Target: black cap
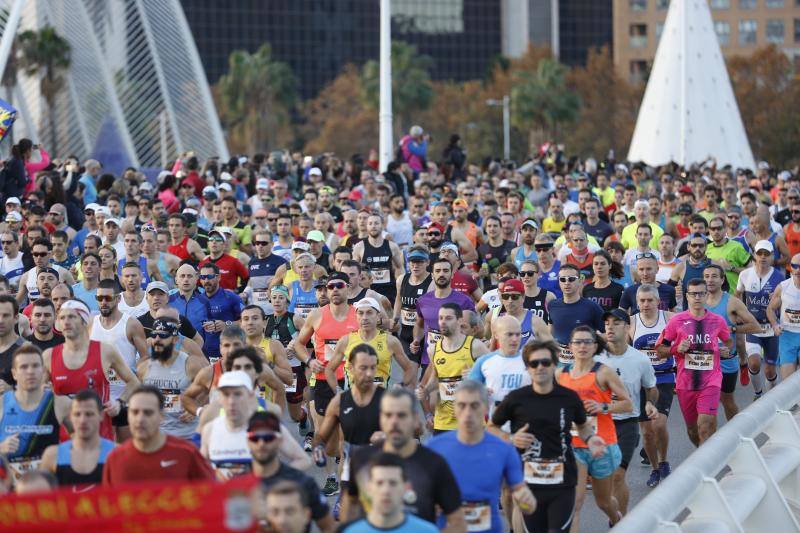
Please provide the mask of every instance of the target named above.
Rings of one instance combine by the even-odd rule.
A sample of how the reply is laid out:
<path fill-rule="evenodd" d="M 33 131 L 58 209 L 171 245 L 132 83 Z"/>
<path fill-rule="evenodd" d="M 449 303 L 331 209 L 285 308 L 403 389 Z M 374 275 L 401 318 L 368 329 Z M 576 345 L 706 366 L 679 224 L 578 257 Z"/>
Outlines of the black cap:
<path fill-rule="evenodd" d="M 692 206 L 688 204 L 681 204 L 678 208 L 677 212 L 680 214 L 692 214 L 693 212 Z"/>
<path fill-rule="evenodd" d="M 242 215 L 247 216 L 251 216 L 253 212 L 252 207 L 248 204 L 244 204 L 241 209 Z"/>
<path fill-rule="evenodd" d="M 605 312 L 603 315 L 604 322 L 608 317 L 613 317 L 626 323 L 630 322 L 630 317 L 628 313 L 624 310 L 620 308 L 615 308 Z"/>
<path fill-rule="evenodd" d="M 348 284 L 350 283 L 349 275 L 345 273 L 341 272 L 333 272 L 328 278 L 328 282 L 332 281 L 339 280 L 343 281 Z"/>
<path fill-rule="evenodd" d="M 273 413 L 268 411 L 256 411 L 251 417 L 248 424 L 247 432 L 256 431 L 271 431 L 277 433 L 281 431 L 279 418 Z"/>

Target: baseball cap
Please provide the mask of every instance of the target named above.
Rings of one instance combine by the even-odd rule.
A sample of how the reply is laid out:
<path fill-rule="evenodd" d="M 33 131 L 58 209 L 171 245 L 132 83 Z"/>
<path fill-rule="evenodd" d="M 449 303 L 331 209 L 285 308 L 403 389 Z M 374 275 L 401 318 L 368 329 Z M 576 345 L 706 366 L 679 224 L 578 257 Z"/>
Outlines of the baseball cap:
<path fill-rule="evenodd" d="M 408 260 L 411 261 L 416 259 L 423 260 L 429 260 L 429 254 L 423 250 L 416 249 L 409 252 L 408 256 Z"/>
<path fill-rule="evenodd" d="M 18 197 L 11 197 L 7 199 L 5 203 L 8 204 L 22 205 Z"/>
<path fill-rule="evenodd" d="M 220 175 L 220 179 L 224 181 L 229 181 L 233 180 L 233 176 L 228 172 L 222 172 Z"/>
<path fill-rule="evenodd" d="M 454 252 L 457 254 L 459 253 L 459 249 L 457 245 L 451 242 L 447 241 L 447 242 L 443 243 L 440 248 L 440 251 L 449 250 Z"/>
<path fill-rule="evenodd" d="M 772 243 L 768 240 L 759 240 L 754 247 L 754 251 L 757 252 L 761 250 L 765 250 L 771 253 L 775 251 Z"/>
<path fill-rule="evenodd" d="M 264 431 L 268 431 L 276 433 L 280 432 L 280 420 L 274 413 L 267 411 L 256 411 L 249 420 L 247 430 L 249 432 L 261 430 Z M 228 373 L 224 373 L 223 376 Z"/>
<path fill-rule="evenodd" d="M 500 284 L 498 291 L 500 294 L 513 293 L 524 293 L 525 291 L 522 281 L 515 279 L 510 279 Z"/>
<path fill-rule="evenodd" d="M 680 214 L 692 214 L 693 212 L 692 206 L 688 204 L 681 204 L 678 208 L 677 212 Z"/>
<path fill-rule="evenodd" d="M 222 373 L 218 381 L 217 386 L 218 389 L 229 387 L 243 387 L 249 391 L 253 391 L 253 380 L 245 371 L 236 370 Z"/>
<path fill-rule="evenodd" d="M 233 229 L 227 226 L 216 226 L 214 229 L 219 232 L 220 232 L 226 236 L 229 236 L 233 235 Z"/>
<path fill-rule="evenodd" d="M 521 225 L 521 227 L 529 226 L 535 228 L 533 229 L 538 229 L 538 225 L 535 220 L 531 219 L 526 219 Z"/>
<path fill-rule="evenodd" d="M 628 313 L 624 310 L 620 308 L 615 308 L 607 311 L 603 314 L 603 320 L 605 320 L 609 317 L 613 317 L 617 319 L 627 323 L 630 321 L 630 317 Z"/>
<path fill-rule="evenodd" d="M 6 214 L 5 221 L 8 222 L 14 221 L 18 222 L 22 222 L 22 218 L 21 214 L 15 211 L 12 211 Z"/>
<path fill-rule="evenodd" d="M 256 187 L 258 189 L 269 189 L 269 180 L 265 178 L 261 178 L 257 180 Z"/>
<path fill-rule="evenodd" d="M 337 280 L 339 281 L 343 281 L 348 284 L 350 283 L 350 279 L 348 274 L 341 272 L 333 272 L 328 278 L 328 282 Z"/>
<path fill-rule="evenodd" d="M 232 188 L 229 182 L 224 182 L 219 185 L 219 190 L 224 190 L 230 192 L 232 191 Z"/>
<path fill-rule="evenodd" d="M 95 209 L 95 214 L 101 214 L 105 216 L 106 217 L 111 217 L 110 209 L 106 206 L 100 206 Z"/>
<path fill-rule="evenodd" d="M 323 235 L 321 231 L 317 230 L 313 230 L 308 233 L 306 238 L 308 242 L 309 241 L 322 242 L 325 240 Z"/>
<path fill-rule="evenodd" d="M 146 288 L 146 293 L 149 293 L 154 290 L 159 290 L 165 293 L 165 294 L 169 294 L 169 287 L 165 282 L 161 281 L 151 281 Z"/>
<path fill-rule="evenodd" d="M 109 225 L 107 224 L 112 223 L 119 227 L 121 226 L 119 219 L 115 218 L 109 218 L 105 220 L 104 225 Z"/>
<path fill-rule="evenodd" d="M 202 191 L 203 196 L 211 195 L 216 196 L 217 196 L 217 189 L 214 187 L 209 185 L 209 186 L 204 187 Z"/>
<path fill-rule="evenodd" d="M 468 205 L 466 201 L 463 199 L 459 198 L 455 200 L 454 200 L 452 204 L 453 207 L 459 207 L 463 208 L 468 209 Z"/>
<path fill-rule="evenodd" d="M 252 214 L 252 207 L 248 204 L 244 204 L 241 209 L 241 214 L 244 216 L 251 216 Z"/>
<path fill-rule="evenodd" d="M 209 237 L 214 234 L 219 235 L 223 240 L 223 242 L 227 240 L 227 236 L 226 235 L 221 229 L 217 228 L 218 229 L 212 229 L 208 234 Z"/>
<path fill-rule="evenodd" d="M 147 181 L 143 181 L 139 186 L 138 189 L 141 191 L 152 191 L 153 187 L 151 183 Z"/>
<path fill-rule="evenodd" d="M 440 223 L 436 222 L 431 222 L 427 225 L 427 229 L 430 231 L 432 229 L 438 230 L 439 232 L 444 233 L 445 229 Z"/>
<path fill-rule="evenodd" d="M 187 215 L 191 215 L 196 216 L 198 213 L 196 209 L 190 208 L 186 207 L 188 208 L 183 209 L 182 214 Z"/>
<path fill-rule="evenodd" d="M 296 241 L 291 245 L 291 250 L 298 250 L 309 251 L 310 247 L 308 243 L 303 241 Z"/>
<path fill-rule="evenodd" d="M 87 205 L 86 205 L 84 209 L 84 211 L 90 210 L 94 212 L 94 211 L 98 210 L 101 206 L 99 204 L 95 203 L 91 203 Z M 19 200 L 15 198 L 9 198 L 9 200 L 5 203 L 14 203 L 13 200 L 17 200 L 16 204 L 17 203 L 19 203 Z"/>
<path fill-rule="evenodd" d="M 321 170 L 317 167 L 312 167 L 309 171 L 309 176 L 322 176 L 322 174 Z"/>
<path fill-rule="evenodd" d="M 679 193 L 685 193 L 689 194 L 693 193 L 693 191 L 691 187 L 687 185 L 684 185 L 679 188 Z"/>
<path fill-rule="evenodd" d="M 372 308 L 379 312 L 381 309 L 379 304 L 374 298 L 370 297 L 365 297 L 359 300 L 354 303 L 354 308 L 357 309 Z"/>

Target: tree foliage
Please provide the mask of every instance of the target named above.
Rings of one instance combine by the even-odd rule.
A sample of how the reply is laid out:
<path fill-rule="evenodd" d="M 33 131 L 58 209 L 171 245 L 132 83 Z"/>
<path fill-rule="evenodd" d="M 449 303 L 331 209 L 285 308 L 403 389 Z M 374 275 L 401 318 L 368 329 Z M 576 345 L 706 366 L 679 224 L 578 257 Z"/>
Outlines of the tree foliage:
<path fill-rule="evenodd" d="M 273 59 L 271 47 L 265 43 L 255 53 L 239 50 L 232 52 L 229 58 L 228 72 L 220 78 L 213 90 L 223 128 L 227 130 L 229 146 L 233 152 L 253 153 L 291 144 L 293 137 L 290 113 L 297 100 L 297 80 L 288 64 Z"/>

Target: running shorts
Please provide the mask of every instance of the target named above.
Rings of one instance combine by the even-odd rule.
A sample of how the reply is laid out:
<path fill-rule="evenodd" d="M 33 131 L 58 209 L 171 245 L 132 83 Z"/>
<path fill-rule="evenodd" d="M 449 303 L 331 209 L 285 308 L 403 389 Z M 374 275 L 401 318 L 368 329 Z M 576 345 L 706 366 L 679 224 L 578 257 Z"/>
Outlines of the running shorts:
<path fill-rule="evenodd" d="M 589 475 L 593 478 L 602 479 L 609 477 L 620 466 L 622 458 L 620 447 L 617 444 L 607 445 L 605 453 L 598 457 L 593 457 L 587 448 L 574 448 L 574 454 L 577 461 L 587 467 Z"/>
<path fill-rule="evenodd" d="M 700 390 L 678 390 L 677 393 L 679 403 L 682 414 L 687 425 L 696 425 L 699 414 L 705 414 L 713 416 L 717 415 L 720 398 L 721 388 L 711 386 Z"/>
<path fill-rule="evenodd" d="M 621 452 L 621 460 L 620 467 L 627 469 L 634 452 L 638 447 L 640 439 L 638 420 L 635 416 L 621 420 L 614 420 L 614 423 L 617 436 L 617 443 Z"/>
<path fill-rule="evenodd" d="M 551 488 L 542 488 L 538 486 L 532 490 L 537 502 L 535 513 L 528 515 L 523 514 L 526 527 L 530 533 L 541 533 L 564 532 L 569 531 L 574 517 L 575 497 L 575 487 Z"/>
<path fill-rule="evenodd" d="M 779 350 L 779 337 L 774 336 L 760 337 L 750 334 L 746 334 L 746 353 L 749 355 L 761 355 L 766 363 L 770 365 L 777 365 Z"/>

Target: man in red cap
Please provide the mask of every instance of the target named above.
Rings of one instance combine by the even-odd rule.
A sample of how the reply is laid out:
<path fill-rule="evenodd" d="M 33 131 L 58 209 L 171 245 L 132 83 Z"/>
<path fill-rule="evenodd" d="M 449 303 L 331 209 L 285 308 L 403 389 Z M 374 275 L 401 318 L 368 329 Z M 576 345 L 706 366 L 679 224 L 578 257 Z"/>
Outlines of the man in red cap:
<path fill-rule="evenodd" d="M 487 313 L 484 338 L 491 338 L 489 344 L 490 348 L 496 346 L 497 340 L 492 329 L 492 324 L 498 316 L 505 315 L 514 316 L 521 324 L 521 346 L 530 340 L 547 340 L 552 339 L 548 325 L 534 311 L 525 309 L 523 305 L 525 290 L 523 282 L 518 279 L 509 279 L 499 284 L 498 292 L 501 300 L 501 306 Z"/>

